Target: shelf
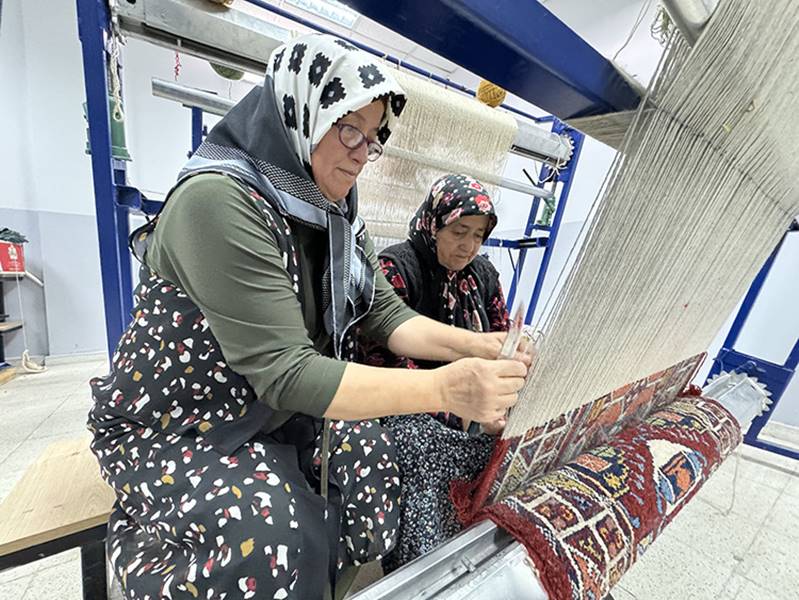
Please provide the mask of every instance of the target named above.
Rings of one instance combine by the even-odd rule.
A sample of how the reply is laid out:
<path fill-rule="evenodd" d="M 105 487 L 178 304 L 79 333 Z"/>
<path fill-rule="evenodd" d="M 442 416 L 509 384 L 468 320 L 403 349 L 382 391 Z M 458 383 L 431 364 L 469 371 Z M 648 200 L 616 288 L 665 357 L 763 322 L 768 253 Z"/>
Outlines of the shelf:
<path fill-rule="evenodd" d="M 0 278 L 9 279 L 26 279 L 26 272 L 10 272 L 0 271 Z"/>
<path fill-rule="evenodd" d="M 0 322 L 0 334 L 9 332 L 20 329 L 24 326 L 22 321 L 7 321 L 5 322 Z"/>

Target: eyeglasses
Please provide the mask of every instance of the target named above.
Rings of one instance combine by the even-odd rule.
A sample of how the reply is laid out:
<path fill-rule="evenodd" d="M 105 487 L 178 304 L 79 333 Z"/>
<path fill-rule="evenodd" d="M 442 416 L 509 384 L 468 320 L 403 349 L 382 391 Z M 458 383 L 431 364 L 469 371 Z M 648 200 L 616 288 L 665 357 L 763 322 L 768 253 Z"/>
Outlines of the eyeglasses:
<path fill-rule="evenodd" d="M 380 158 L 383 152 L 383 148 L 381 144 L 375 141 L 370 141 L 363 132 L 351 125 L 344 123 L 336 123 L 340 142 L 348 149 L 355 150 L 366 144 L 367 150 L 367 160 L 373 162 Z"/>

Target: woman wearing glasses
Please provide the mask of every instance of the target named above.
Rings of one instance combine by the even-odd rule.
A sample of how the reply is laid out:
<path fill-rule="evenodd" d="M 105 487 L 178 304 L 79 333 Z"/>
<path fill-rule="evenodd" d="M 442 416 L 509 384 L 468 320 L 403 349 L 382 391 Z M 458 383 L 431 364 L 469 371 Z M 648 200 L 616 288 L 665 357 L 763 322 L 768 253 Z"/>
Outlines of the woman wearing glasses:
<path fill-rule="evenodd" d="M 264 85 L 245 96 L 211 132 L 183 170 L 159 217 L 132 235 L 132 248 L 142 264 L 133 320 L 117 346 L 110 375 L 91 381 L 95 403 L 88 420 L 102 473 L 119 498 L 109 524 L 108 556 L 128 598 L 321 598 L 335 588 L 344 589 L 355 565 L 381 558 L 396 544 L 399 486 L 393 439 L 375 418 L 443 410 L 477 422 L 497 419 L 514 403 L 527 367 L 518 361 L 495 361 L 503 335 L 475 333 L 442 325 L 407 308 L 381 274 L 369 236 L 357 214 L 356 180 L 366 162 L 378 158 L 405 105 L 405 96 L 388 71 L 368 55 L 333 37 L 315 35 L 299 38 L 277 49 L 270 58 Z M 377 368 L 350 363 L 356 353 L 355 326 L 399 355 L 452 363 L 431 371 Z"/>

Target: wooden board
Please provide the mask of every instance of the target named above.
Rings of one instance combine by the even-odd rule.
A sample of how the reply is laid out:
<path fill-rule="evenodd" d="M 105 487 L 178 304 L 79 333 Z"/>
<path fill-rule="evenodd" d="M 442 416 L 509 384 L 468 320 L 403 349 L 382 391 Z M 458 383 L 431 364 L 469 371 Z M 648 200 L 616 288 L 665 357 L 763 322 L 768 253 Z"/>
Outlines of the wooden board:
<path fill-rule="evenodd" d="M 22 321 L 6 321 L 4 322 L 0 322 L 0 333 L 4 333 L 12 331 L 18 329 L 22 328 L 23 324 Z"/>
<path fill-rule="evenodd" d="M 16 375 L 16 368 L 10 365 L 5 367 L 0 368 L 0 385 L 4 384 L 13 379 Z"/>
<path fill-rule="evenodd" d="M 89 437 L 83 437 L 79 439 L 57 442 L 48 446 L 38 460 L 31 465 L 0 506 L 0 556 L 88 529 L 107 522 L 115 499 L 114 491 L 100 478 L 98 462 L 89 449 Z"/>

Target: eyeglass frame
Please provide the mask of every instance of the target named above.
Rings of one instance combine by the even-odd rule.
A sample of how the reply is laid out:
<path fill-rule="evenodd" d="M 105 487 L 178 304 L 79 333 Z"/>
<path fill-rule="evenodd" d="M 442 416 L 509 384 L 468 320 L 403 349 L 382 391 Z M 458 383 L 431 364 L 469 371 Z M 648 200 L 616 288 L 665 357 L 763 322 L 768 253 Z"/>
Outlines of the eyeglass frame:
<path fill-rule="evenodd" d="M 359 128 L 347 123 L 335 123 L 334 125 L 338 130 L 338 137 L 341 144 L 350 150 L 358 150 L 362 145 L 366 144 L 367 148 L 367 161 L 373 162 L 379 159 L 382 155 L 384 151 L 383 145 L 376 141 L 370 140 Z M 342 128 L 348 128 L 353 130 L 358 133 L 361 137 L 360 141 L 356 145 L 352 146 L 348 145 L 344 140 L 342 136 Z M 370 148 L 377 149 L 377 154 L 374 158 L 370 158 Z"/>

